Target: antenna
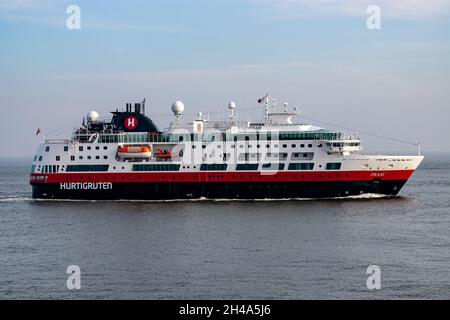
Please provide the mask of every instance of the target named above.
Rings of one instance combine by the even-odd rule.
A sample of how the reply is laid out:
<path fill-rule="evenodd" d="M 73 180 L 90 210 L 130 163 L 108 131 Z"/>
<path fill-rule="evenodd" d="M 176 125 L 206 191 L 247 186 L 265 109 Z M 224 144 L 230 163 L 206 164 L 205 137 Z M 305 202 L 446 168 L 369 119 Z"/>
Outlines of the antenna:
<path fill-rule="evenodd" d="M 146 99 L 145 97 L 142 101 L 142 112 L 145 116 L 145 105 Z"/>
<path fill-rule="evenodd" d="M 270 95 L 268 92 L 264 98 L 265 108 L 265 113 L 266 121 L 270 120 L 269 119 L 269 99 Z"/>

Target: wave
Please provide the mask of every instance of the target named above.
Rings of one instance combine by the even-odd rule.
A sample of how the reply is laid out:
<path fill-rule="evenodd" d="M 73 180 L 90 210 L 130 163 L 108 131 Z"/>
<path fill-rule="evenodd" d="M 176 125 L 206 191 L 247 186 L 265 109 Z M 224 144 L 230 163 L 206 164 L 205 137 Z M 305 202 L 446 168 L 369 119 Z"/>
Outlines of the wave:
<path fill-rule="evenodd" d="M 0 198 L 0 202 L 22 202 L 33 201 L 34 199 L 30 197 L 9 197 L 7 198 Z"/>
<path fill-rule="evenodd" d="M 155 203 L 188 202 L 270 202 L 293 201 L 316 201 L 339 200 L 366 200 L 390 198 L 400 198 L 402 197 L 379 194 L 362 194 L 360 195 L 338 197 L 316 198 L 283 198 L 245 199 L 241 199 L 215 198 L 215 199 L 203 197 L 194 199 L 171 199 L 163 200 L 127 199 L 105 200 L 68 199 L 36 199 L 29 197 L 13 197 L 0 199 L 0 202 L 81 202 L 81 203 L 85 202 L 89 203 L 104 202 L 145 203 Z"/>

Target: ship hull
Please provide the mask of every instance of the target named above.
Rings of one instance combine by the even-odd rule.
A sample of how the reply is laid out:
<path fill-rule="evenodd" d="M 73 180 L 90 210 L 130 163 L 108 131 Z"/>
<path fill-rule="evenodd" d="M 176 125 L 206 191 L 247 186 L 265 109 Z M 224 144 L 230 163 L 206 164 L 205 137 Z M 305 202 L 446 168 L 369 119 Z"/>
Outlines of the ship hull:
<path fill-rule="evenodd" d="M 350 181 L 321 181 L 267 182 L 191 182 L 111 183 L 46 183 L 33 185 L 33 198 L 40 199 L 70 199 L 93 200 L 163 200 L 186 199 L 273 199 L 305 198 L 312 199 L 346 197 L 367 194 L 377 194 L 391 196 L 397 195 L 407 180 L 396 180 Z"/>

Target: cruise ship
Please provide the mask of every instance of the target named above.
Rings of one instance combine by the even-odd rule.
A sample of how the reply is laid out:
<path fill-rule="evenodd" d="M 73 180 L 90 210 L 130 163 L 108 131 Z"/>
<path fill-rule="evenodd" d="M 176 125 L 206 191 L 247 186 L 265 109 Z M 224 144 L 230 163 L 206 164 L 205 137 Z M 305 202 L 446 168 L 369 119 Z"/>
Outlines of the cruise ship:
<path fill-rule="evenodd" d="M 145 113 L 145 101 L 132 104 L 127 102 L 125 109 L 113 111 L 110 119 L 100 118 L 96 111 L 89 112 L 69 139 L 43 139 L 34 156 L 30 177 L 33 199 L 71 199 L 104 200 L 128 199 L 139 200 L 210 199 L 265 199 L 342 198 L 371 194 L 396 196 L 424 159 L 421 155 L 411 156 L 366 155 L 362 151 L 362 142 L 358 137 L 295 121 L 301 118 L 298 108 L 290 108 L 286 102 L 279 110 L 267 95 L 258 101 L 261 105 L 261 121 L 243 121 L 236 116 L 236 106 L 234 102 L 228 103 L 225 119 L 213 122 L 200 113 L 188 122 L 184 118 L 184 104 L 180 101 L 174 102 L 171 107 L 174 116 L 168 128 L 161 131 Z"/>

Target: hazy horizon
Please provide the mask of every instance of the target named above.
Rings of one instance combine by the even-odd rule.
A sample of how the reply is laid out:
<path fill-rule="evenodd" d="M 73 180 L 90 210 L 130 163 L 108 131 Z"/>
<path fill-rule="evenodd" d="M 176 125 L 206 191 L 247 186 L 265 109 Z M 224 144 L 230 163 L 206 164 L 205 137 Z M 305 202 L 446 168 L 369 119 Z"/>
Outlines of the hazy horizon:
<path fill-rule="evenodd" d="M 228 101 L 235 101 L 238 109 L 258 107 L 256 100 L 268 92 L 282 105 L 286 100 L 291 107 L 299 107 L 305 117 L 412 142 L 421 142 L 422 153 L 449 152 L 450 120 L 450 4 L 442 0 L 386 1 L 316 1 L 279 0 L 205 1 L 135 1 L 131 7 L 127 2 L 30 0 L 22 1 L 0 0 L 0 109 L 0 142 L 7 147 L 7 157 L 32 157 L 41 139 L 34 134 L 39 127 L 46 135 L 81 119 L 88 111 L 95 110 L 103 116 L 125 104 L 147 98 L 147 113 L 161 129 L 167 126 L 171 118 L 170 104 L 176 100 L 183 100 L 187 114 L 223 111 L 226 118 Z M 366 152 L 403 153 L 417 154 L 416 147 L 362 135 Z M 371 3 L 381 7 L 381 30 L 368 30 L 366 9 Z M 81 30 L 70 30 L 66 28 L 67 7 L 74 4 L 81 8 Z M 253 112 L 252 117 L 257 119 L 260 114 Z M 70 131 L 57 137 L 70 135 Z"/>

